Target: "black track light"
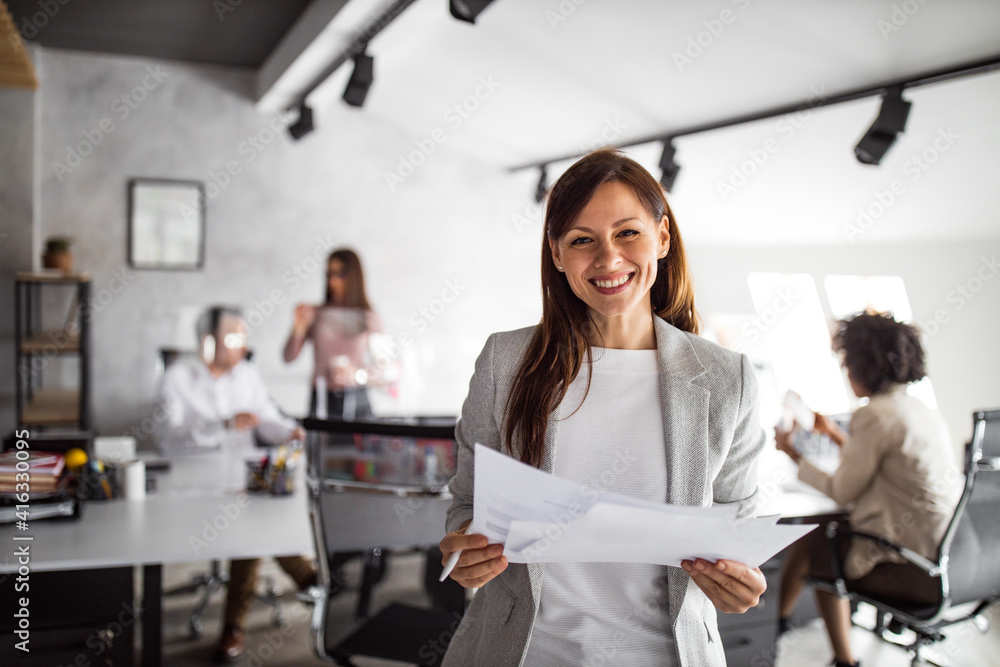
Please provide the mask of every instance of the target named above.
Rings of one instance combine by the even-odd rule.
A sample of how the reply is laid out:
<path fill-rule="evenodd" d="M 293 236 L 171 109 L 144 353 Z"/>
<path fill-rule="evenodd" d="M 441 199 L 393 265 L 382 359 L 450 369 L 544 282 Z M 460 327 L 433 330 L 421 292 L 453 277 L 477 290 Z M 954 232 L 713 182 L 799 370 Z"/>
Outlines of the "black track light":
<path fill-rule="evenodd" d="M 450 13 L 454 18 L 474 24 L 477 17 L 490 5 L 493 0 L 450 0 Z"/>
<path fill-rule="evenodd" d="M 898 134 L 904 131 L 910 109 L 911 103 L 902 99 L 902 87 L 893 87 L 882 97 L 882 104 L 878 116 L 854 149 L 858 161 L 864 164 L 878 165 L 894 142 Z"/>
<path fill-rule="evenodd" d="M 680 170 L 680 166 L 674 160 L 676 150 L 671 139 L 666 139 L 663 144 L 664 148 L 660 160 L 659 164 L 661 171 L 660 183 L 668 193 L 671 191 L 676 178 Z"/>
<path fill-rule="evenodd" d="M 288 127 L 289 133 L 294 140 L 299 140 L 303 137 L 311 132 L 315 129 L 312 110 L 304 101 L 299 104 L 298 109 L 299 118 L 293 124 Z"/>
<path fill-rule="evenodd" d="M 540 167 L 540 177 L 536 188 L 535 197 L 535 201 L 540 204 L 543 202 L 547 194 L 548 187 L 547 184 L 547 168 L 545 164 Z"/>
<path fill-rule="evenodd" d="M 343 94 L 343 98 L 346 103 L 355 107 L 362 107 L 373 81 L 373 57 L 364 52 L 354 56 L 354 69 Z"/>

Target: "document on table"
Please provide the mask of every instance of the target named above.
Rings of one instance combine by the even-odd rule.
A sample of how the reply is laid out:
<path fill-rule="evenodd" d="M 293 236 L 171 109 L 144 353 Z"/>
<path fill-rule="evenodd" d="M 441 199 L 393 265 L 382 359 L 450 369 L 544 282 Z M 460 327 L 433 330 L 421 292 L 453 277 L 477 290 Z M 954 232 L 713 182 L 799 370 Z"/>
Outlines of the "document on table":
<path fill-rule="evenodd" d="M 490 543 L 502 543 L 508 562 L 631 562 L 680 566 L 681 560 L 699 557 L 712 561 L 724 558 L 756 567 L 817 526 L 813 525 L 778 525 L 778 515 L 737 520 L 733 506 L 711 507 L 676 506 L 633 498 L 555 477 L 477 443 L 475 447 L 475 487 L 473 520 L 467 532 L 486 535 Z"/>

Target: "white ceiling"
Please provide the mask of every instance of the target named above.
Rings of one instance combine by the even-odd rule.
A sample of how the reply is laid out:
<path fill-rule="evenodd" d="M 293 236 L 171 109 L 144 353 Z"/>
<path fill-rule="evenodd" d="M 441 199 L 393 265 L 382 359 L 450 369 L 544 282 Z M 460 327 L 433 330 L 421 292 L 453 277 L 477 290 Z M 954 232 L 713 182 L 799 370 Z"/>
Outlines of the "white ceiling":
<path fill-rule="evenodd" d="M 376 56 L 376 79 L 362 112 L 402 127 L 418 140 L 440 127 L 448 135 L 445 147 L 493 164 L 512 166 L 582 151 L 598 143 L 605 127 L 621 127 L 613 142 L 621 142 L 869 85 L 986 57 L 1000 52 L 1000 1 L 857 0 L 719 0 L 712 2 L 660 2 L 649 0 L 496 0 L 473 26 L 450 18 L 445 0 L 419 0 L 373 40 L 368 51 Z M 683 166 L 671 198 L 689 242 L 739 244 L 836 244 L 1000 237 L 1000 125 L 1000 72 L 906 91 L 913 104 L 907 129 L 878 168 L 857 163 L 852 148 L 878 112 L 877 98 L 813 110 L 795 124 L 777 119 L 677 139 L 677 162 Z M 753 151 L 767 146 L 774 150 L 743 186 L 724 196 L 720 189 Z M 446 112 L 475 91 L 483 77 L 500 85 L 458 126 Z M 350 69 L 344 66 L 309 98 L 313 106 L 337 105 Z M 844 229 L 857 221 L 859 206 L 878 214 L 879 193 L 896 185 L 894 200 L 868 229 Z M 658 175 L 659 145 L 646 145 L 630 152 Z M 696 58 L 679 66 L 675 58 L 699 37 L 705 46 Z M 936 161 L 923 172 L 911 159 L 925 152 Z M 949 128 L 954 137 L 949 144 L 934 139 Z M 373 0 L 353 0 L 348 6 L 377 7 Z M 312 49 L 313 71 L 324 62 Z M 312 75 L 299 63 L 302 81 Z"/>

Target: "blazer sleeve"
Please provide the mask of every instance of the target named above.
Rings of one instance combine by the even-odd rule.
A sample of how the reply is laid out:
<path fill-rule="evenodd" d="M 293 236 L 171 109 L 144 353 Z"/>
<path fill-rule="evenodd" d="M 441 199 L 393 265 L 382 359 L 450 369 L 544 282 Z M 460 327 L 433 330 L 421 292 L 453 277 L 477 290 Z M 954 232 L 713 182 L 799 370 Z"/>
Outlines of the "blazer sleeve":
<path fill-rule="evenodd" d="M 474 482 L 474 449 L 477 442 L 497 450 L 501 449 L 502 437 L 495 417 L 496 389 L 494 374 L 494 355 L 496 334 L 492 334 L 488 339 L 484 348 L 476 361 L 474 375 L 470 381 L 469 392 L 463 406 L 460 418 L 456 425 L 455 432 L 458 452 L 456 473 L 449 485 L 453 500 L 447 514 L 446 531 L 453 532 L 473 516 Z"/>
<path fill-rule="evenodd" d="M 737 514 L 739 518 L 754 516 L 760 501 L 758 486 L 758 459 L 765 443 L 765 435 L 760 425 L 758 389 L 756 375 L 749 359 L 744 353 L 741 357 L 741 391 L 733 440 L 719 473 L 713 481 L 713 504 L 737 504 Z"/>

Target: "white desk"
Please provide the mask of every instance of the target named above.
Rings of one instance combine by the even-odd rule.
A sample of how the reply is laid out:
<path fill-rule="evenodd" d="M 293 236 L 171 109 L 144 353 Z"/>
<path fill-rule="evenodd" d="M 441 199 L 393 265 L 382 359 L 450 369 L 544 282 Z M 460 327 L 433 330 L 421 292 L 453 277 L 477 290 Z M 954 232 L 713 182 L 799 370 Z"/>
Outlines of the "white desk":
<path fill-rule="evenodd" d="M 770 446 L 761 455 L 758 465 L 758 487 L 763 498 L 757 513 L 761 516 L 779 514 L 784 522 L 803 523 L 814 523 L 845 514 L 846 510 L 838 505 L 835 501 L 809 485 L 799 480 L 797 476 L 798 469 L 785 454 L 776 451 Z M 822 468 L 831 471 L 836 468 L 837 460 L 813 461 Z"/>
<path fill-rule="evenodd" d="M 846 513 L 845 509 L 837 504 L 834 500 L 816 491 L 784 490 L 770 497 L 766 497 L 757 514 L 763 516 L 779 514 L 783 521 L 793 522 L 814 523 L 826 517 L 842 515 Z"/>
<path fill-rule="evenodd" d="M 159 665 L 160 655 L 162 564 L 182 562 L 314 553 L 314 544 L 309 517 L 303 465 L 298 468 L 294 494 L 287 496 L 246 494 L 241 491 L 245 478 L 245 458 L 209 454 L 173 459 L 171 470 L 156 474 L 157 490 L 141 500 L 87 501 L 80 520 L 31 520 L 28 532 L 17 531 L 12 524 L 0 526 L 0 543 L 14 546 L 13 536 L 32 535 L 30 568 L 34 571 L 75 570 L 144 565 L 144 650 L 143 665 Z M 5 548 L 0 573 L 17 571 L 12 548 Z"/>
<path fill-rule="evenodd" d="M 287 496 L 243 493 L 240 489 L 245 469 L 242 459 L 225 459 L 212 455 L 194 455 L 174 460 L 170 471 L 154 474 L 158 484 L 157 490 L 141 500 L 90 501 L 86 503 L 80 520 L 33 520 L 27 533 L 16 531 L 13 525 L 0 525 L 0 543 L 10 543 L 14 533 L 33 536 L 31 566 L 34 571 L 82 569 L 298 554 L 313 555 L 314 548 L 302 468 L 297 473 L 294 494 Z M 16 566 L 6 559 L 0 566 L 0 572 L 16 570 Z"/>

